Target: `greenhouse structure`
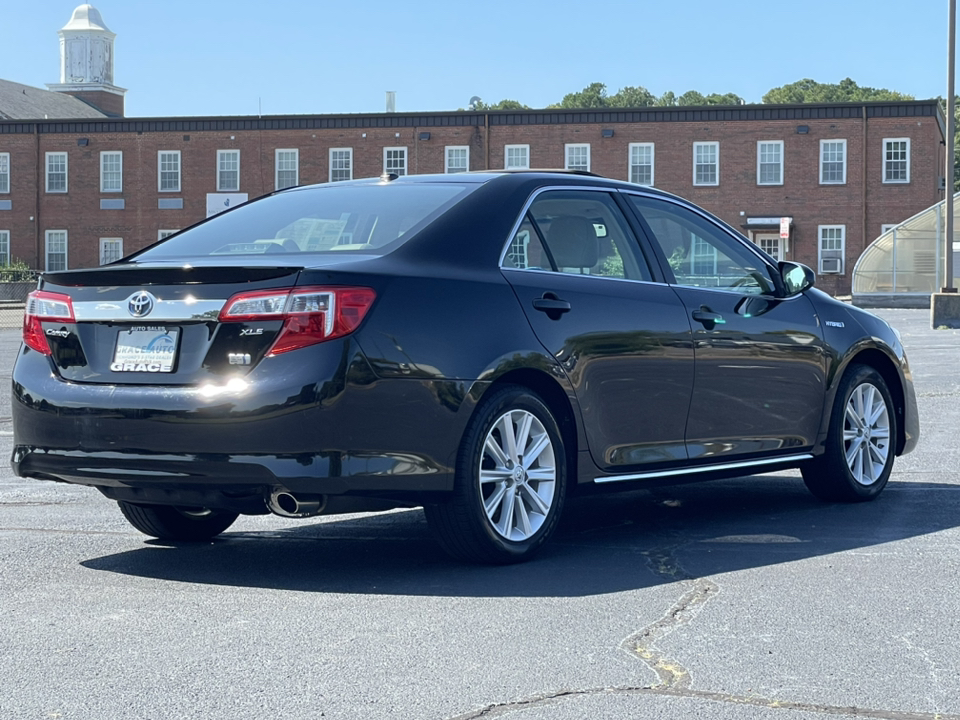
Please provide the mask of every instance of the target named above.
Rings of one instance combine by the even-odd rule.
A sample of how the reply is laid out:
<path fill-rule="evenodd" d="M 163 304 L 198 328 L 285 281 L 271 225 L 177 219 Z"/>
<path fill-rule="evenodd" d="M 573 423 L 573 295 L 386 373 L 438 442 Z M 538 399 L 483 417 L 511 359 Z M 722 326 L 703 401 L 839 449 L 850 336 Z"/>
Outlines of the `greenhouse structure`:
<path fill-rule="evenodd" d="M 945 200 L 885 231 L 867 247 L 858 260 L 853 271 L 852 298 L 854 304 L 863 307 L 929 307 L 931 294 L 939 291 L 943 284 L 943 238 L 945 222 Z M 954 239 L 952 246 L 954 287 L 956 283 L 960 247 L 960 192 L 954 196 Z"/>

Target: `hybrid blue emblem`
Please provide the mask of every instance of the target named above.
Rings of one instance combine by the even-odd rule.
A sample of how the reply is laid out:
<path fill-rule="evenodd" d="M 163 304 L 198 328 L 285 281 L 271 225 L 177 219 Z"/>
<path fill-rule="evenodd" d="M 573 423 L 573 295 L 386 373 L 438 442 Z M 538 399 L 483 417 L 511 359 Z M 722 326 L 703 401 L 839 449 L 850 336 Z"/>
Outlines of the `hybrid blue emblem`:
<path fill-rule="evenodd" d="M 144 317 L 150 314 L 154 308 L 156 300 L 154 296 L 148 292 L 144 291 L 136 293 L 128 298 L 128 310 L 132 317 Z"/>

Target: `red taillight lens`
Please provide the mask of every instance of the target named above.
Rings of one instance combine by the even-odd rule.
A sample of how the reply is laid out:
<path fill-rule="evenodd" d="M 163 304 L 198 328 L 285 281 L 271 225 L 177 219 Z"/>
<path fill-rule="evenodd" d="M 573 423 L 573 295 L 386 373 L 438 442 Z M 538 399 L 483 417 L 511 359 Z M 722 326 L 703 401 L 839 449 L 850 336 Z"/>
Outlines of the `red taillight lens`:
<path fill-rule="evenodd" d="M 75 323 L 75 318 L 71 298 L 66 295 L 42 291 L 33 291 L 28 296 L 25 309 L 23 328 L 23 341 L 30 348 L 45 355 L 50 355 L 51 351 L 43 331 L 42 322 L 52 322 Z"/>
<path fill-rule="evenodd" d="M 219 316 L 220 322 L 245 322 L 283 319 L 283 325 L 267 356 L 272 356 L 349 334 L 359 326 L 375 299 L 375 292 L 369 287 L 304 287 L 242 293 L 234 296 L 225 305 Z"/>

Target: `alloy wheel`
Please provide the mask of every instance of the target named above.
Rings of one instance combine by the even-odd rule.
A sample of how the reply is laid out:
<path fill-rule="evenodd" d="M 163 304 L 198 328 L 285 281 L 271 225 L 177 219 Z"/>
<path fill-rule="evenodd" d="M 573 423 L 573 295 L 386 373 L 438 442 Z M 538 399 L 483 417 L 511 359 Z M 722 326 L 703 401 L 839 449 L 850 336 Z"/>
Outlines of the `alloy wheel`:
<path fill-rule="evenodd" d="M 881 477 L 887 462 L 890 450 L 890 420 L 888 407 L 879 389 L 868 381 L 855 387 L 846 404 L 843 431 L 843 444 L 847 465 L 854 480 L 861 485 L 868 486 L 875 482 Z"/>

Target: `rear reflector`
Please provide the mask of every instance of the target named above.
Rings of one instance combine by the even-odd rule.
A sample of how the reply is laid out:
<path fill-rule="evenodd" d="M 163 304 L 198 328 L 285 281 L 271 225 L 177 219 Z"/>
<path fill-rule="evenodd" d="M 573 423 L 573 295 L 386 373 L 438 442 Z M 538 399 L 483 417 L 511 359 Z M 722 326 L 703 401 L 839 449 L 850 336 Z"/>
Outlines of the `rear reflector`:
<path fill-rule="evenodd" d="M 75 318 L 71 298 L 66 295 L 42 291 L 33 291 L 28 296 L 25 309 L 23 328 L 23 341 L 30 348 L 45 355 L 51 355 L 51 351 L 43 330 L 41 322 L 75 323 Z"/>
<path fill-rule="evenodd" d="M 283 319 L 283 325 L 267 356 L 272 356 L 346 335 L 354 331 L 363 319 L 375 299 L 375 292 L 369 287 L 301 287 L 240 293 L 228 300 L 219 316 L 219 322 L 251 322 Z"/>

